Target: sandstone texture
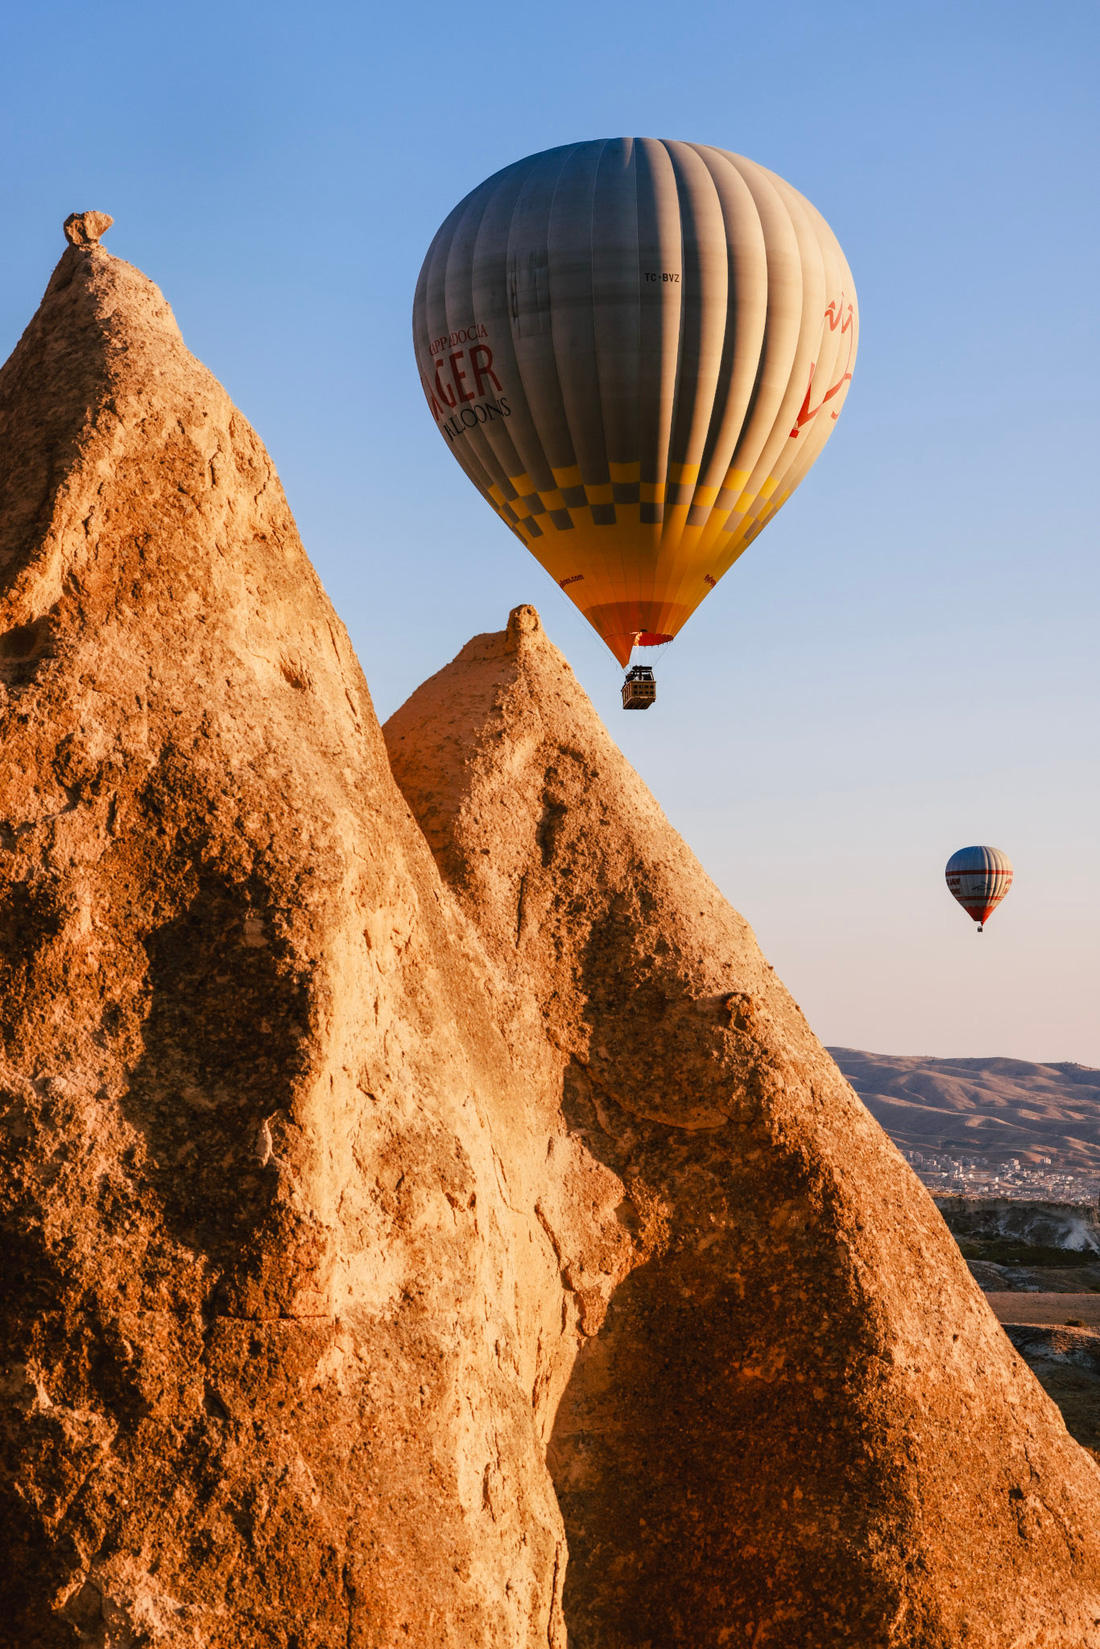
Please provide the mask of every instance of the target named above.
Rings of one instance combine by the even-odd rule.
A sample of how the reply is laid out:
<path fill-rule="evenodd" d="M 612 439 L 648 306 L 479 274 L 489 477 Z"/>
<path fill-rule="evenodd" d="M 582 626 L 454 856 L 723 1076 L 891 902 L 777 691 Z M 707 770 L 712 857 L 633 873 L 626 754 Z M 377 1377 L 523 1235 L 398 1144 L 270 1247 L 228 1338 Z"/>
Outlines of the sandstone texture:
<path fill-rule="evenodd" d="M 536 1003 L 562 1114 L 547 1164 L 553 1172 L 539 1210 L 575 1308 L 582 1343 L 556 1408 L 549 1453 L 570 1547 L 563 1606 L 574 1649 L 651 1645 L 1068 1646 L 1100 1643 L 1100 1477 L 1005 1339 L 928 1195 L 851 1091 L 762 956 L 747 925 L 724 901 L 617 750 L 531 608 L 516 609 L 506 632 L 476 638 L 385 725 L 392 766 L 442 871 L 517 1000 Z M 585 1219 L 581 1163 L 591 1178 L 609 1218 Z"/>
<path fill-rule="evenodd" d="M 98 245 L 106 214 L 77 213 L 41 308 L 0 375 L 0 1583 L 0 1649 L 567 1649 L 710 1649 L 740 1643 L 798 1649 L 1067 1649 L 1100 1644 L 1100 1477 L 997 1327 L 930 1200 L 836 1071 L 754 945 L 614 747 L 530 608 L 470 646 L 391 720 L 384 745 L 358 664 L 303 551 L 269 456 L 212 376 L 188 353 L 158 289 Z"/>
<path fill-rule="evenodd" d="M 63 228 L 66 239 L 72 246 L 85 247 L 96 245 L 113 223 L 113 218 L 108 214 L 95 211 L 70 214 L 64 221 Z"/>
<path fill-rule="evenodd" d="M 295 1649 L 560 1645 L 564 1543 L 531 1399 L 539 1334 L 561 1333 L 561 1282 L 533 1214 L 511 1209 L 505 1158 L 542 1165 L 546 1142 L 525 1137 L 525 1090 L 494 1014 L 492 972 L 480 961 L 391 775 L 363 676 L 302 548 L 269 456 L 216 381 L 187 351 L 161 293 L 137 271 L 90 242 L 64 252 L 39 311 L 0 376 L 0 1211 L 4 1284 L 0 1400 L 0 1643 L 13 1649 L 157 1644 Z"/>

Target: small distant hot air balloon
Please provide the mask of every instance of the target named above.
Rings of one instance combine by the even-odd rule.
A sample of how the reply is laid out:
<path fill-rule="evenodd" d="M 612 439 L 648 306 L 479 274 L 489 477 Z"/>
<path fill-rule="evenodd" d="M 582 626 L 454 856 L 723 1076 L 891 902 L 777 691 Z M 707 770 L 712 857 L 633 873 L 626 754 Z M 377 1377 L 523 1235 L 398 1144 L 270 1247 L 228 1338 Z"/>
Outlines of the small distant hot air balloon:
<path fill-rule="evenodd" d="M 484 181 L 455 208 L 436 234 L 421 270 L 414 305 L 414 342 L 425 394 L 440 433 L 474 485 L 588 620 L 623 666 L 634 650 L 668 643 L 800 483 L 835 428 L 857 354 L 858 313 L 852 277 L 836 238 L 817 210 L 784 180 L 744 157 L 708 145 L 620 137 L 572 144 L 524 158 Z M 643 709 L 656 695 L 650 668 L 632 670 L 624 687 L 624 706 Z"/>
<path fill-rule="evenodd" d="M 978 932 L 982 933 L 984 923 L 1008 892 L 1013 880 L 1013 867 L 1007 855 L 995 848 L 983 845 L 966 847 L 953 854 L 947 864 L 945 872 L 947 885 L 951 893 L 978 925 Z"/>

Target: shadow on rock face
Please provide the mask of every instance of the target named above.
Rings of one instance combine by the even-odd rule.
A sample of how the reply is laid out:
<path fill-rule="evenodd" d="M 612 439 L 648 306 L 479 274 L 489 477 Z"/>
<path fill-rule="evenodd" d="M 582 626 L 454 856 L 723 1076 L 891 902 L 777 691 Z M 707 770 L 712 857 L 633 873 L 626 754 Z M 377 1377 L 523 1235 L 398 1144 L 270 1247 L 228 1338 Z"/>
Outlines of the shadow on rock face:
<path fill-rule="evenodd" d="M 864 1506 L 886 1512 L 890 1496 L 870 1461 L 843 1457 L 856 1421 L 838 1345 L 872 1351 L 857 1301 L 836 1263 L 837 1238 L 827 1177 L 803 1147 L 782 1145 L 766 1122 L 767 1063 L 754 1043 L 761 1031 L 751 999 L 737 993 L 696 997 L 654 927 L 645 896 L 629 889 L 613 900 L 578 957 L 590 1060 L 572 1060 L 563 1075 L 562 1116 L 574 1138 L 621 1181 L 628 1195 L 619 1213 L 641 1262 L 611 1290 L 603 1323 L 583 1341 L 557 1414 L 549 1454 L 571 1550 L 563 1602 L 572 1645 L 601 1649 L 608 1643 L 672 1645 L 718 1642 L 731 1621 L 770 1621 L 777 1589 L 795 1625 L 837 1613 L 829 1575 L 828 1508 L 855 1548 L 866 1537 Z M 880 1587 L 861 1599 L 860 1564 L 847 1562 L 844 1615 L 872 1628 L 884 1609 Z M 814 1516 L 805 1556 L 789 1537 L 793 1486 Z M 823 1311 L 830 1316 L 832 1347 L 817 1345 Z M 846 1411 L 846 1438 L 836 1445 L 836 1414 Z M 819 1351 L 812 1369 L 805 1366 L 808 1347 Z M 763 1447 L 772 1471 L 760 1470 Z"/>
<path fill-rule="evenodd" d="M 162 1201 L 165 1227 L 183 1245 L 206 1256 L 216 1270 L 228 1274 L 211 1305 L 218 1311 L 229 1309 L 233 1277 L 258 1259 L 273 1231 L 278 1174 L 275 1144 L 280 1121 L 290 1111 L 296 1080 L 308 1070 L 306 989 L 273 939 L 260 888 L 207 875 L 181 912 L 147 937 L 149 1005 L 143 1029 L 144 1048 L 122 1102 L 123 1111 L 148 1142 L 150 1178 Z"/>
<path fill-rule="evenodd" d="M 743 1130 L 709 1130 L 710 1161 L 699 1150 L 699 1136 L 632 1117 L 575 1062 L 566 1073 L 562 1113 L 589 1150 L 622 1179 L 629 1193 L 621 1217 L 652 1256 L 617 1284 L 600 1328 L 583 1342 L 556 1417 L 548 1454 L 570 1547 L 562 1607 L 574 1649 L 720 1643 L 731 1622 L 772 1621 L 776 1595 L 798 1631 L 817 1619 L 832 1644 L 854 1630 L 877 1642 L 887 1601 L 874 1570 L 872 1525 L 895 1522 L 889 1478 L 869 1447 L 862 1457 L 851 1452 L 851 1396 L 841 1397 L 846 1361 L 862 1335 L 854 1300 L 842 1324 L 843 1301 L 832 1302 L 833 1345 L 845 1344 L 847 1358 L 824 1344 L 813 1368 L 788 1358 L 794 1340 L 812 1344 L 820 1310 L 812 1273 L 822 1261 L 811 1226 L 809 1178 L 795 1156 L 772 1150 L 770 1163 L 739 1161 Z M 758 1220 L 770 1180 L 776 1207 L 801 1201 L 805 1211 L 804 1275 L 774 1286 L 775 1250 L 783 1236 Z M 827 1555 L 832 1544 L 843 1547 L 844 1595 L 841 1604 Z M 840 1437 L 835 1416 L 842 1403 L 850 1411 Z M 804 1540 L 792 1539 L 806 1505 Z M 829 1293 L 827 1261 L 821 1292 Z"/>

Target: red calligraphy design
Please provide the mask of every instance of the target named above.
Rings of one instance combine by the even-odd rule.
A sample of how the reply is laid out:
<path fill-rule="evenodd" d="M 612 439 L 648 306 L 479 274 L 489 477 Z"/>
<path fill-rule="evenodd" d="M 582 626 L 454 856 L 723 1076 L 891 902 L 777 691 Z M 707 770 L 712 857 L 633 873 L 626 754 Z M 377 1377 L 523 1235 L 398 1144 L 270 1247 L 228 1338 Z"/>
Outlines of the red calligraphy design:
<path fill-rule="evenodd" d="M 854 333 L 854 305 L 849 302 L 845 308 L 843 292 L 838 300 L 831 300 L 824 313 L 824 319 L 833 333 L 839 325 L 842 335 L 849 333 L 848 349 L 844 372 L 826 392 L 816 407 L 810 405 L 816 362 L 811 363 L 807 390 L 794 427 L 790 431 L 791 438 L 797 438 L 801 429 L 833 398 L 852 377 L 850 368 Z M 830 417 L 834 420 L 840 415 L 833 410 Z"/>

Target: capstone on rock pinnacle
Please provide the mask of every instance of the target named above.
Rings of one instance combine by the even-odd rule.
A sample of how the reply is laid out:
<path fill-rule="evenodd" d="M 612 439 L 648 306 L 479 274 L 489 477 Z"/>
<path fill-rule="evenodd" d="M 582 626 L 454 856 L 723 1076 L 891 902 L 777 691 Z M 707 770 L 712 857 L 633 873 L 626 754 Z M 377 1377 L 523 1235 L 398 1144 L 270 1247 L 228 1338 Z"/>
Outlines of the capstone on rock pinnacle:
<path fill-rule="evenodd" d="M 63 227 L 66 238 L 72 246 L 82 247 L 95 245 L 113 224 L 114 220 L 109 214 L 96 211 L 87 211 L 78 213 L 72 213 L 64 220 Z"/>

